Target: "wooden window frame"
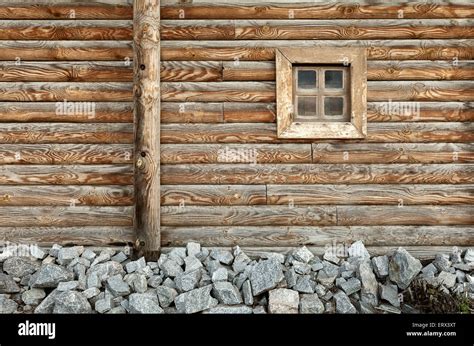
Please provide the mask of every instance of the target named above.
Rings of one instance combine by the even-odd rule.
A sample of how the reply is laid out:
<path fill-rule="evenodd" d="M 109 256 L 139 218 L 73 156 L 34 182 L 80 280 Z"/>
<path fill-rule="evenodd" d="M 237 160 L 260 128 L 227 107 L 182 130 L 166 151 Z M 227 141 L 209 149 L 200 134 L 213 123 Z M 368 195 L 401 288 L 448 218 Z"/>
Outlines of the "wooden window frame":
<path fill-rule="evenodd" d="M 365 48 L 334 48 L 316 48 L 284 48 L 276 49 L 277 115 L 277 134 L 279 138 L 289 138 L 298 139 L 302 138 L 321 139 L 352 139 L 365 138 L 367 134 L 367 61 Z M 340 65 L 349 67 L 350 97 L 350 122 L 341 122 L 337 121 L 325 122 L 297 121 L 294 101 L 294 65 L 305 65 L 303 64 L 320 65 Z"/>

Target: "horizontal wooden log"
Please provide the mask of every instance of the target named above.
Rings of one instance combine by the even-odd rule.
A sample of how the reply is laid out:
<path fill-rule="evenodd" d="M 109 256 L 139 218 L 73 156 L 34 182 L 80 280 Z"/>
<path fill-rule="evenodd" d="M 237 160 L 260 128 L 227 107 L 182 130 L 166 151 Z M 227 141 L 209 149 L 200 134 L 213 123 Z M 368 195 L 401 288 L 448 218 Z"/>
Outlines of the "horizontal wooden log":
<path fill-rule="evenodd" d="M 271 62 L 248 62 L 244 61 L 224 62 L 195 62 L 191 61 L 185 62 L 173 61 L 175 62 L 163 62 L 162 65 L 161 77 L 163 81 L 178 82 L 192 81 L 196 82 L 201 81 L 275 81 L 276 75 L 275 64 Z M 367 79 L 380 81 L 387 80 L 469 80 L 474 79 L 474 64 L 470 62 L 459 61 L 455 66 L 452 62 L 437 61 L 435 62 L 417 61 L 369 61 L 367 68 Z"/>
<path fill-rule="evenodd" d="M 247 122 L 245 123 L 254 122 L 276 122 L 276 105 L 273 103 L 264 104 L 256 103 L 224 103 L 223 109 L 224 122 Z"/>
<path fill-rule="evenodd" d="M 0 80 L 3 82 L 65 82 L 131 82 L 133 78 L 132 66 L 128 63 L 122 62 L 69 62 L 65 63 L 49 62 L 27 62 L 19 65 L 14 62 L 2 62 L 0 65 Z"/>
<path fill-rule="evenodd" d="M 178 83 L 174 82 L 172 83 L 162 83 L 162 90 L 161 97 L 162 101 L 167 101 L 218 102 L 276 102 L 276 97 L 275 82 L 236 82 L 204 83 L 188 82 Z M 474 82 L 469 81 L 457 82 L 440 81 L 410 82 L 405 81 L 389 82 L 372 81 L 368 82 L 367 101 L 462 101 L 470 101 L 474 100 Z"/>
<path fill-rule="evenodd" d="M 133 195 L 133 186 L 28 186 L 24 187 L 18 186 L 4 186 L 1 188 L 0 201 L 0 206 L 67 206 L 71 207 L 78 206 L 130 206 L 134 204 Z"/>
<path fill-rule="evenodd" d="M 76 20 L 59 20 L 46 22 L 33 20 L 23 21 L 17 21 L 9 20 L 0 22 L 0 40 L 132 40 L 132 26 L 130 21 L 126 21 L 118 20 L 114 21 L 108 20 L 104 21 Z"/>
<path fill-rule="evenodd" d="M 0 207 L 0 224 L 4 227 L 30 227 L 35 226 L 40 227 L 55 226 L 59 227 L 80 226 L 131 226 L 133 221 L 133 207 L 50 207 L 16 207 Z"/>
<path fill-rule="evenodd" d="M 223 121 L 223 103 L 193 103 L 189 102 L 185 103 L 173 102 L 161 102 L 161 123 L 218 123 Z"/>
<path fill-rule="evenodd" d="M 101 83 L 68 83 L 64 82 L 52 83 L 33 82 L 29 83 L 20 83 L 0 82 L 0 101 L 97 101 L 132 101 L 132 83 L 119 82 Z"/>
<path fill-rule="evenodd" d="M 380 206 L 337 206 L 337 221 L 338 225 L 346 226 L 371 225 L 470 225 L 474 224 L 474 206 L 406 206 L 402 207 Z"/>
<path fill-rule="evenodd" d="M 133 59 L 133 48 L 131 42 L 117 41 L 20 41 L 0 41 L 0 60 L 9 61 L 53 61 L 57 60 L 72 61 L 99 61 L 120 60 L 127 64 Z"/>
<path fill-rule="evenodd" d="M 380 164 L 366 165 L 356 165 L 348 164 L 344 165 L 322 164 L 275 164 L 259 165 L 237 164 L 232 165 L 212 164 L 188 164 L 184 165 L 162 165 L 161 170 L 161 184 L 168 184 L 470 184 L 474 183 L 474 166 L 469 164 L 432 165 L 416 164 L 396 164 L 384 165 Z"/>
<path fill-rule="evenodd" d="M 406 143 L 394 144 L 359 144 L 355 143 L 351 144 L 319 144 L 313 144 L 313 163 L 342 163 L 346 164 L 355 163 L 363 163 L 367 164 L 378 163 L 422 163 L 426 164 L 447 163 L 474 163 L 474 146 L 470 144 L 440 143 L 418 143 L 410 144 Z"/>
<path fill-rule="evenodd" d="M 474 102 L 420 102 L 416 104 L 416 112 L 411 112 L 410 103 L 390 102 L 369 102 L 367 105 L 367 117 L 369 122 L 393 122 L 401 121 L 406 122 L 410 121 L 419 122 L 442 122 L 446 121 L 457 122 L 470 122 L 474 121 Z"/>
<path fill-rule="evenodd" d="M 27 244 L 37 244 L 41 246 L 51 246 L 54 244 L 59 244 L 64 246 L 73 245 L 96 246 L 105 246 L 109 247 L 113 245 L 128 244 L 134 243 L 136 237 L 133 227 L 129 226 L 89 226 L 67 227 L 38 227 L 35 226 L 31 227 L 0 227 L 0 238 L 12 243 Z"/>
<path fill-rule="evenodd" d="M 128 144 L 134 142 L 133 124 L 78 124 L 58 123 L 54 124 L 38 123 L 4 123 L 0 125 L 0 144 L 29 143 L 29 144 L 50 143 L 88 143 L 95 144 L 99 143 L 110 144 Z"/>
<path fill-rule="evenodd" d="M 0 164 L 37 164 L 41 165 L 64 164 L 131 164 L 133 157 L 133 145 L 121 144 L 104 145 L 90 144 L 23 144 L 19 145 L 13 144 L 3 144 L 0 148 Z"/>
<path fill-rule="evenodd" d="M 177 205 L 184 208 L 190 205 L 210 206 L 221 205 L 259 205 L 266 204 L 266 189 L 265 185 L 229 185 L 225 186 L 221 185 L 187 185 L 183 186 L 169 185 L 161 185 L 161 205 Z"/>
<path fill-rule="evenodd" d="M 186 43 L 181 45 L 188 48 L 163 46 L 161 52 L 161 60 L 186 61 L 217 60 L 222 61 L 274 61 L 275 57 L 275 47 L 251 47 L 245 42 L 239 43 L 243 46 L 233 47 L 220 43 L 219 48 L 215 47 L 206 47 L 206 49 L 199 47 L 192 47 Z M 388 46 L 380 45 L 367 47 L 367 56 L 368 60 L 451 60 L 455 58 L 462 60 L 470 60 L 474 59 L 474 48 L 470 47 L 456 46 L 422 46 L 413 43 L 402 46 Z M 353 47 L 362 46 L 356 43 L 352 43 Z M 275 40 L 270 42 L 274 44 Z M 293 46 L 297 46 L 296 42 Z"/>
<path fill-rule="evenodd" d="M 459 245 L 472 246 L 473 232 L 473 227 L 457 226 L 353 226 L 349 227 L 341 226 L 320 227 L 316 226 L 309 227 L 287 226 L 238 226 L 198 227 L 182 227 L 162 226 L 162 245 L 168 247 L 175 247 L 186 246 L 187 242 L 196 241 L 207 247 L 232 247 L 238 245 L 242 247 L 282 247 L 317 246 L 324 247 L 333 245 L 338 246 L 347 252 L 348 245 L 361 239 L 367 247 L 380 246 L 404 246 L 408 245 L 429 246 L 445 246 L 453 244 Z"/>
<path fill-rule="evenodd" d="M 222 81 L 222 63 L 218 62 L 169 62 L 166 61 L 161 63 L 161 68 L 160 77 L 162 82 L 185 81 L 192 81 L 196 82 L 201 81 Z"/>
<path fill-rule="evenodd" d="M 7 19 L 11 20 L 16 19 L 108 19 L 112 20 L 123 19 L 132 19 L 133 15 L 133 11 L 131 6 L 100 4 L 79 4 L 72 3 L 68 4 L 38 5 L 14 5 L 12 4 L 0 5 L 0 19 Z"/>
<path fill-rule="evenodd" d="M 188 206 L 183 208 L 172 206 L 167 206 L 161 207 L 161 224 L 164 226 L 180 226 L 187 225 L 198 226 L 247 225 L 259 226 L 276 225 L 336 225 L 336 207 L 296 207 L 291 208 L 279 206 L 256 206 L 233 206 L 229 207 L 221 206 L 213 206 L 212 208 L 199 206 Z"/>
<path fill-rule="evenodd" d="M 161 101 L 168 101 L 215 102 L 275 102 L 275 84 L 270 82 L 249 82 L 241 83 L 233 82 L 211 83 L 198 83 L 191 82 L 187 83 L 161 83 Z"/>
<path fill-rule="evenodd" d="M 261 123 L 276 123 L 276 103 L 255 103 L 235 102 L 213 103 L 173 102 L 162 102 L 162 123 L 248 123 L 252 122 Z M 389 101 L 390 102 L 367 102 L 368 112 L 368 122 L 474 122 L 474 102 L 419 102 L 415 104 Z"/>
<path fill-rule="evenodd" d="M 161 164 L 207 163 L 219 163 L 226 164 L 247 163 L 251 164 L 256 163 L 308 163 L 312 162 L 311 155 L 311 144 L 282 144 L 278 145 L 272 144 L 254 144 L 250 145 L 246 144 L 228 145 L 198 144 L 194 145 L 168 144 L 161 145 Z"/>
<path fill-rule="evenodd" d="M 460 245 L 454 241 L 449 244 L 451 245 L 441 246 L 424 246 L 402 245 L 406 250 L 415 257 L 421 260 L 430 260 L 434 259 L 436 255 L 443 253 L 446 254 L 450 254 L 455 246 L 462 251 L 466 250 L 469 247 Z M 247 246 L 240 248 L 251 258 L 257 259 L 262 258 L 268 258 L 274 253 L 289 254 L 296 248 L 292 247 L 272 246 L 265 247 Z M 397 250 L 399 246 L 370 246 L 368 249 L 369 253 L 374 256 L 392 255 Z M 325 246 L 309 246 L 307 249 L 316 255 L 322 256 L 328 248 Z M 208 247 L 208 251 L 217 250 L 232 250 L 232 247 Z M 163 247 L 162 252 L 166 254 L 173 250 L 176 247 Z M 344 247 L 344 243 L 336 243 L 336 246 Z M 195 240 L 194 236 L 191 241 L 195 241 L 199 242 L 199 240 Z M 345 248 L 347 252 L 348 244 Z M 238 244 L 235 242 L 234 246 Z"/>
<path fill-rule="evenodd" d="M 0 168 L 0 185 L 133 185 L 133 165 L 40 165 L 2 165 Z"/>
<path fill-rule="evenodd" d="M 82 104 L 66 103 L 62 102 L 58 103 L 50 102 L 0 102 L 0 122 L 54 122 L 89 123 L 92 121 L 98 123 L 133 123 L 133 107 L 132 103 L 126 102 L 94 102 L 90 104 Z M 73 108 L 73 111 L 66 111 Z"/>
<path fill-rule="evenodd" d="M 409 3 L 389 5 L 385 4 L 372 4 L 364 5 L 348 3 L 319 4 L 297 3 L 268 4 L 255 2 L 251 4 L 227 4 L 223 3 L 207 4 L 188 4 L 184 3 L 172 6 L 164 6 L 161 10 L 161 18 L 166 19 L 219 19 L 337 19 L 373 19 L 377 18 L 394 19 L 400 18 L 400 13 L 404 14 L 402 18 L 413 19 L 461 18 L 474 18 L 474 11 L 472 6 L 455 4 L 433 4 Z"/>
<path fill-rule="evenodd" d="M 293 205 L 330 205 L 334 204 L 341 205 L 361 204 L 372 205 L 395 205 L 399 206 L 428 204 L 435 205 L 474 204 L 474 185 L 267 185 L 268 204 Z"/>
<path fill-rule="evenodd" d="M 164 144 L 207 143 L 288 143 L 288 141 L 277 138 L 276 128 L 275 124 L 214 124 L 210 126 L 206 124 L 162 124 L 161 129 L 161 139 Z M 468 123 L 368 123 L 367 137 L 362 142 L 384 143 L 397 142 L 466 142 L 472 142 L 474 134 L 473 129 L 474 124 Z M 337 143 L 339 140 L 320 140 L 321 143 Z M 299 142 L 308 142 L 308 140 L 299 140 Z"/>

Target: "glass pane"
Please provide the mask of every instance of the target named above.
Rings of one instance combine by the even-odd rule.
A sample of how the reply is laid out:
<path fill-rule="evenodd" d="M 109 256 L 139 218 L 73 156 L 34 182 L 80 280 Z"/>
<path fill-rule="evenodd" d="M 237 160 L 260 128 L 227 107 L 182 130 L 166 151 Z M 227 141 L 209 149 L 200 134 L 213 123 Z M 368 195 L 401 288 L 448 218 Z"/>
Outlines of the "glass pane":
<path fill-rule="evenodd" d="M 316 75 L 316 71 L 310 70 L 298 70 L 298 88 L 301 89 L 312 89 L 316 88 L 316 79 L 317 81 Z"/>
<path fill-rule="evenodd" d="M 339 70 L 326 70 L 325 73 L 325 88 L 329 88 L 334 89 L 334 88 L 338 89 L 342 89 L 343 87 L 343 71 Z"/>
<path fill-rule="evenodd" d="M 341 97 L 325 97 L 324 102 L 324 109 L 325 115 L 342 115 L 343 113 L 344 99 Z"/>
<path fill-rule="evenodd" d="M 298 112 L 297 114 L 301 116 L 312 116 L 316 115 L 316 98 L 314 97 L 298 97 L 297 100 L 297 108 Z"/>

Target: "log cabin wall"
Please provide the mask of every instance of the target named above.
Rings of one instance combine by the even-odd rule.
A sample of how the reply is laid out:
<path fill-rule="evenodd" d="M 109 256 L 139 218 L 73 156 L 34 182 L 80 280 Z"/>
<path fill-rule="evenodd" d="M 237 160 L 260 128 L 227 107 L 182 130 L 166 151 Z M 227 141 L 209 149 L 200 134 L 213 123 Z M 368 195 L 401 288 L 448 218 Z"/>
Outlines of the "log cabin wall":
<path fill-rule="evenodd" d="M 361 239 L 375 253 L 383 253 L 401 245 L 417 256 L 428 257 L 437 252 L 474 245 L 474 171 L 473 132 L 474 70 L 473 26 L 474 8 L 469 2 L 375 4 L 361 2 L 357 5 L 338 3 L 287 1 L 187 1 L 163 0 L 161 12 L 162 63 L 161 230 L 162 244 L 165 248 L 183 245 L 191 239 L 207 246 L 232 246 L 238 244 L 249 251 L 282 250 L 286 247 L 305 245 L 320 254 L 328 244 L 339 245 Z M 275 119 L 275 47 L 314 47 L 327 51 L 336 46 L 366 47 L 368 55 L 368 134 L 366 140 L 278 140 Z M 398 109 L 399 102 L 407 102 L 411 110 Z"/>
<path fill-rule="evenodd" d="M 107 0 L 103 3 L 67 1 L 8 1 L 0 1 L 0 240 L 18 243 L 36 243 L 46 246 L 54 243 L 105 246 L 131 243 L 135 236 L 133 228 L 133 116 L 132 95 L 133 73 L 131 61 L 133 57 L 132 40 L 132 2 Z"/>

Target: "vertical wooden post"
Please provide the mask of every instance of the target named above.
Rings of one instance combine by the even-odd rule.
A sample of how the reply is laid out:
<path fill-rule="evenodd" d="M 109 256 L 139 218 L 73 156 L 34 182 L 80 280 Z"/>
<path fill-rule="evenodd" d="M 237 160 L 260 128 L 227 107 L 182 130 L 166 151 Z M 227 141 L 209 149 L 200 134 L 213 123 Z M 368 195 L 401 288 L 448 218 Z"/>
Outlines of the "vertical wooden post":
<path fill-rule="evenodd" d="M 139 256 L 144 255 L 148 258 L 154 258 L 159 255 L 161 238 L 160 233 L 160 0 L 134 0 L 134 68 L 135 132 L 135 194 L 136 198 L 135 227 L 137 234 L 136 246 Z"/>

